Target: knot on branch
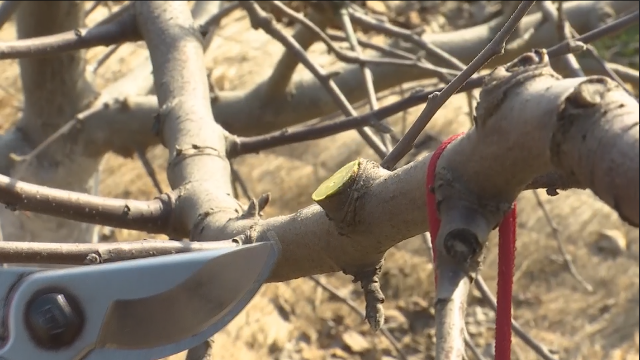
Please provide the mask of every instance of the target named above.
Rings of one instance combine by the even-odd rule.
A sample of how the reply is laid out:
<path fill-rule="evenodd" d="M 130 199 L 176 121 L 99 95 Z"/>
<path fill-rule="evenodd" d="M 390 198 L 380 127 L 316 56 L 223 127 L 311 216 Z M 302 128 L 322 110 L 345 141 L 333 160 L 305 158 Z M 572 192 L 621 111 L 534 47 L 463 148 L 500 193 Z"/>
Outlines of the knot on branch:
<path fill-rule="evenodd" d="M 596 108 L 604 98 L 605 94 L 609 92 L 612 88 L 619 87 L 616 83 L 604 77 L 590 77 L 576 86 L 572 92 L 565 98 L 557 115 L 555 128 L 552 134 L 549 148 L 550 152 L 550 162 L 558 169 L 565 169 L 567 168 L 561 159 L 563 154 L 563 148 L 571 131 L 576 127 L 581 125 L 587 129 L 595 119 L 591 114 L 592 112 L 607 111 Z M 574 171 L 570 169 L 569 171 L 564 171 L 562 175 L 572 183 L 579 184 L 580 182 Z M 585 140 L 588 135 L 584 135 Z M 582 132 L 586 134 L 589 132 Z"/>
<path fill-rule="evenodd" d="M 465 228 L 456 228 L 447 233 L 444 238 L 444 249 L 447 254 L 458 263 L 467 265 L 470 271 L 476 270 L 480 268 L 481 264 L 480 260 L 482 256 L 484 247 L 483 244 L 475 233 L 469 229 Z"/>
<path fill-rule="evenodd" d="M 176 146 L 175 151 L 175 155 L 170 161 L 167 168 L 172 168 L 188 158 L 194 156 L 212 156 L 217 157 L 223 159 L 227 155 L 222 153 L 214 147 L 208 146 L 203 146 L 196 144 L 192 144 L 187 146 Z"/>
<path fill-rule="evenodd" d="M 481 127 L 493 118 L 494 114 L 499 111 L 502 105 L 506 100 L 508 95 L 514 91 L 514 89 L 536 78 L 546 76 L 555 79 L 562 79 L 562 77 L 553 71 L 549 64 L 549 59 L 546 50 L 537 50 L 522 55 L 510 63 L 506 65 L 498 67 L 486 78 L 484 88 L 480 95 L 480 99 L 476 108 L 476 125 Z"/>
<path fill-rule="evenodd" d="M 512 200 L 506 201 L 500 201 L 500 199 L 488 199 L 480 196 L 471 190 L 462 182 L 454 181 L 455 177 L 446 167 L 438 169 L 435 183 L 436 207 L 441 219 L 441 223 L 436 242 L 436 250 L 440 259 L 444 256 L 462 268 L 469 277 L 473 278 L 481 267 L 486 245 L 490 232 L 497 228 L 504 216 L 512 207 Z"/>
<path fill-rule="evenodd" d="M 173 105 L 170 101 L 161 106 L 158 112 L 154 117 L 154 121 L 152 127 L 152 131 L 155 136 L 159 137 L 161 144 L 166 147 L 165 139 L 163 131 L 165 122 L 172 109 Z"/>
<path fill-rule="evenodd" d="M 380 276 L 384 260 L 383 258 L 374 267 L 351 272 L 343 271 L 345 274 L 353 276 L 353 283 L 360 283 L 364 293 L 365 303 L 365 319 L 368 323 L 374 332 L 378 331 L 384 324 L 384 310 L 382 305 L 385 301 L 385 298 L 380 286 Z"/>
<path fill-rule="evenodd" d="M 510 63 L 504 66 L 504 69 L 508 72 L 514 73 L 518 71 L 523 69 L 528 68 L 535 66 L 548 66 L 549 60 L 547 53 L 545 49 L 534 49 L 532 52 L 523 54 Z"/>
<path fill-rule="evenodd" d="M 258 199 L 252 198 L 244 211 L 239 218 L 242 219 L 258 219 L 262 216 L 262 212 L 266 207 L 269 203 L 270 199 L 270 193 L 266 193 L 261 195 Z"/>
<path fill-rule="evenodd" d="M 94 252 L 96 253 L 90 253 L 88 254 L 83 262 L 84 265 L 92 265 L 99 264 L 103 263 L 103 260 L 99 252 Z"/>

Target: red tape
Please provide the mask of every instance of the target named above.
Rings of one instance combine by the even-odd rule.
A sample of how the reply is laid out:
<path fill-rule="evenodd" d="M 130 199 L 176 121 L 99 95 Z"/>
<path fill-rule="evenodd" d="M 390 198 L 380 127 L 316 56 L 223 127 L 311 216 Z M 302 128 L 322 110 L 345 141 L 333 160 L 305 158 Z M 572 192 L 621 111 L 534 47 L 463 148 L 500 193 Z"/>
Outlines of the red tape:
<path fill-rule="evenodd" d="M 515 263 L 516 237 L 516 204 L 514 203 L 511 210 L 504 217 L 499 226 L 499 241 L 497 295 L 497 304 L 495 338 L 495 360 L 509 360 L 511 352 L 511 325 L 513 280 Z M 465 133 L 461 133 L 451 137 L 443 142 L 432 155 L 427 168 L 426 187 L 426 197 L 427 213 L 433 250 L 434 264 L 436 260 L 436 241 L 441 222 L 438 216 L 434 188 L 437 163 L 445 149 L 453 142 Z"/>

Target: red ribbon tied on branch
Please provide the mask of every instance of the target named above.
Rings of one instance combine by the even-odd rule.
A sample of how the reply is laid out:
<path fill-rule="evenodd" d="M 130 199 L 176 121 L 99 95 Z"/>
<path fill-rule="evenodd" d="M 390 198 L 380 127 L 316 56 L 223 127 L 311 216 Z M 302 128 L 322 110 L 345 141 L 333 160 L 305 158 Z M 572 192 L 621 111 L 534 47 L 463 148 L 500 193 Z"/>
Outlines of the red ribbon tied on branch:
<path fill-rule="evenodd" d="M 497 295 L 497 305 L 495 335 L 495 360 L 509 360 L 511 351 L 511 335 L 512 299 L 514 268 L 515 264 L 516 216 L 516 204 L 514 203 L 511 209 L 505 216 L 499 226 L 499 241 Z M 438 160 L 446 148 L 465 133 L 460 133 L 449 138 L 440 145 L 433 154 L 427 167 L 426 197 L 428 216 L 432 246 L 434 250 L 433 257 L 435 264 L 436 258 L 436 241 L 441 222 L 437 212 L 435 195 L 434 190 L 435 174 Z"/>

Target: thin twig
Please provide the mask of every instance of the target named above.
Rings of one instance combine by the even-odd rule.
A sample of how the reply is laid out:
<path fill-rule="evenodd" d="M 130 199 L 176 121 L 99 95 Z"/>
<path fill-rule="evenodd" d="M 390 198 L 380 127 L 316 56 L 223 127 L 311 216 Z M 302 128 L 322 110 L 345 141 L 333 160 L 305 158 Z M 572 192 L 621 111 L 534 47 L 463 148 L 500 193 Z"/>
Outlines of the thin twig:
<path fill-rule="evenodd" d="M 100 67 L 106 63 L 113 54 L 120 48 L 122 44 L 114 44 L 109 46 L 107 50 L 97 59 L 95 63 L 92 64 L 87 66 L 87 70 L 91 73 L 95 74 Z"/>
<path fill-rule="evenodd" d="M 0 5 L 0 29 L 5 25 L 18 9 L 21 4 L 21 1 L 3 1 Z"/>
<path fill-rule="evenodd" d="M 129 10 L 129 6 L 125 5 L 115 12 L 93 27 L 87 28 L 77 29 L 57 34 L 0 43 L 0 60 L 5 59 L 28 58 L 51 54 L 56 54 L 98 46 L 107 46 L 118 43 L 130 41 L 137 41 L 140 37 L 135 22 L 134 14 Z"/>
<path fill-rule="evenodd" d="M 287 17 L 303 26 L 319 37 L 319 38 L 336 57 L 339 60 L 346 63 L 352 63 L 361 65 L 393 65 L 400 66 L 417 67 L 440 74 L 444 79 L 448 76 L 455 76 L 456 73 L 448 69 L 435 66 L 416 56 L 396 49 L 387 48 L 383 53 L 391 53 L 407 60 L 388 58 L 369 58 L 353 50 L 354 54 L 349 53 L 336 46 L 331 40 L 330 36 L 325 33 L 318 27 L 305 17 L 278 2 L 272 2 L 275 7 L 287 15 Z M 350 43 L 349 36 L 344 35 L 344 40 Z M 377 49 L 384 48 L 381 44 Z M 369 42 L 372 47 L 376 45 Z"/>
<path fill-rule="evenodd" d="M 408 96 L 390 104 L 364 114 L 351 116 L 341 119 L 322 123 L 317 125 L 290 130 L 284 129 L 267 134 L 253 137 L 239 137 L 229 142 L 227 152 L 229 157 L 232 158 L 246 154 L 254 153 L 281 146 L 328 137 L 342 132 L 370 125 L 375 122 L 397 114 L 424 103 L 432 94 L 442 91 L 442 87 L 434 89 L 419 89 L 413 92 Z M 484 81 L 484 77 L 476 76 L 467 81 L 457 92 L 457 93 L 471 90 L 480 87 Z"/>
<path fill-rule="evenodd" d="M 388 169 L 392 169 L 412 148 L 415 141 L 428 123 L 449 98 L 457 92 L 465 82 L 486 64 L 490 60 L 503 52 L 507 40 L 520 21 L 526 14 L 536 1 L 523 1 L 509 20 L 495 37 L 475 59 L 443 89 L 442 93 L 435 93 L 429 100 L 425 108 L 400 141 L 382 162 L 381 167 Z"/>
<path fill-rule="evenodd" d="M 568 35 L 568 25 L 563 16 L 562 7 L 563 2 L 559 2 L 557 11 L 554 7 L 551 1 L 540 1 L 538 4 L 543 15 L 546 20 L 555 24 L 560 41 L 570 41 L 571 39 Z M 559 59 L 567 69 L 571 77 L 584 77 L 585 75 L 574 55 L 570 53 L 559 57 Z"/>
<path fill-rule="evenodd" d="M 31 263 L 69 265 L 91 265 L 101 263 L 107 263 L 196 251 L 204 251 L 237 246 L 237 242 L 231 240 L 210 242 L 169 241 L 164 240 L 147 239 L 137 241 L 108 243 L 49 243 L 27 242 L 0 242 L 0 264 L 7 263 Z"/>
<path fill-rule="evenodd" d="M 107 46 L 141 40 L 135 21 L 135 17 L 131 9 L 131 3 L 127 3 L 92 27 L 76 29 L 56 34 L 0 43 L 0 60 L 7 59 L 27 58 L 57 54 L 100 46 Z M 203 37 L 207 35 L 212 24 L 218 23 L 223 17 L 229 15 L 236 6 L 232 4 L 218 12 L 202 19 L 195 25 Z M 2 4 L 15 3 L 20 1 L 6 1 Z"/>
<path fill-rule="evenodd" d="M 359 45 L 347 10 L 345 6 L 342 6 L 339 12 L 340 16 L 340 20 L 342 27 L 352 51 L 359 57 L 362 57 L 362 51 Z M 373 82 L 372 72 L 366 64 L 359 64 L 362 72 L 365 87 L 367 91 L 367 98 L 369 105 L 370 111 L 374 111 L 379 108 L 375 88 Z M 382 141 L 388 152 L 392 147 L 391 141 L 389 135 L 383 132 L 379 132 Z M 385 121 L 381 120 L 378 124 L 383 124 L 387 125 Z"/>
<path fill-rule="evenodd" d="M 635 11 L 635 12 L 594 30 L 593 30 L 573 39 L 572 41 L 566 41 L 547 49 L 547 55 L 552 58 L 583 49 L 575 45 L 581 42 L 582 43 L 587 44 L 607 36 L 610 36 L 619 32 L 634 24 L 638 23 L 639 17 L 639 11 Z"/>
<path fill-rule="evenodd" d="M 230 166 L 232 181 L 236 184 L 237 184 L 241 191 L 243 196 L 248 200 L 254 199 L 253 198 L 253 197 L 249 189 L 249 188 L 244 180 L 237 171 L 232 163 L 230 161 Z"/>
<path fill-rule="evenodd" d="M 152 183 L 158 194 L 163 194 L 164 191 L 160 182 L 157 176 L 157 174 L 152 164 L 149 160 L 144 150 L 140 147 L 136 147 L 136 153 Z"/>
<path fill-rule="evenodd" d="M 25 155 L 10 154 L 11 159 L 18 163 L 18 167 L 13 176 L 17 181 L 21 178 L 23 171 L 27 168 L 28 164 L 32 161 L 51 144 L 65 135 L 75 128 L 83 121 L 89 117 L 102 111 L 106 107 L 115 106 L 124 102 L 120 99 L 114 99 L 108 103 L 103 103 L 89 108 L 81 112 L 57 130 L 30 152 Z"/>
<path fill-rule="evenodd" d="M 475 344 L 470 336 L 466 330 L 464 331 L 465 343 L 466 347 L 469 348 L 474 356 L 475 356 L 476 360 L 485 360 L 485 358 Z"/>
<path fill-rule="evenodd" d="M 611 68 L 599 55 L 597 51 L 594 46 L 587 45 L 586 50 L 587 54 L 589 54 L 596 62 L 602 71 L 610 78 L 617 82 L 630 96 L 635 97 L 635 94 L 631 91 L 627 85 Z"/>
<path fill-rule="evenodd" d="M 378 52 L 392 58 L 403 58 L 415 62 L 424 62 L 428 64 L 424 58 L 419 54 L 414 54 L 382 44 L 378 44 L 362 38 L 357 38 L 358 44 L 364 48 L 367 48 Z M 325 34 L 329 40 L 333 41 L 348 42 L 347 36 L 335 30 L 327 29 Z"/>
<path fill-rule="evenodd" d="M 0 200 L 9 209 L 15 211 L 27 211 L 89 223 L 154 233 L 171 233 L 169 220 L 172 212 L 172 194 L 164 194 L 150 201 L 146 201 L 100 197 L 87 194 L 46 187 L 16 180 L 0 174 Z"/>
<path fill-rule="evenodd" d="M 339 294 L 339 292 L 331 286 L 327 284 L 323 281 L 317 276 L 310 276 L 309 278 L 317 285 L 321 288 L 325 290 L 346 304 L 363 319 L 365 318 L 365 314 L 356 303 L 349 299 Z M 401 359 L 408 360 L 408 356 L 404 352 L 401 347 L 401 346 L 393 336 L 387 329 L 383 327 L 379 330 L 394 348 Z"/>
<path fill-rule="evenodd" d="M 432 243 L 432 239 L 430 235 L 430 233 L 422 233 L 421 235 L 421 239 L 427 250 L 427 257 L 428 257 L 431 264 L 434 264 L 434 251 Z"/>
<path fill-rule="evenodd" d="M 398 38 L 414 45 L 423 50 L 427 53 L 449 64 L 459 63 L 459 61 L 447 53 L 423 40 L 419 35 L 414 32 L 374 19 L 362 13 L 354 11 L 351 11 L 350 13 L 355 23 L 364 28 L 375 31 L 385 35 Z"/>
<path fill-rule="evenodd" d="M 280 30 L 272 18 L 266 13 L 253 1 L 244 1 L 239 3 L 248 14 L 253 27 L 260 28 L 284 46 L 298 57 L 299 62 L 307 68 L 318 80 L 333 99 L 343 113 L 347 116 L 356 116 L 357 114 L 330 76 L 310 59 L 302 47 L 290 36 Z M 372 132 L 366 128 L 358 128 L 357 131 L 372 149 L 382 158 L 386 152 L 384 146 L 380 140 L 374 136 Z M 276 1 L 270 2 L 282 10 L 288 8 Z"/>
<path fill-rule="evenodd" d="M 85 18 L 89 16 L 92 13 L 100 6 L 103 1 L 94 1 L 90 6 L 89 8 L 85 10 L 84 15 Z"/>
<path fill-rule="evenodd" d="M 214 13 L 204 17 L 204 20 L 196 19 L 201 33 L 209 33 L 212 28 L 217 28 L 222 20 L 229 15 L 240 8 L 239 3 L 237 2 L 231 2 Z"/>
<path fill-rule="evenodd" d="M 589 292 L 593 292 L 594 290 L 592 286 L 581 276 L 575 267 L 571 258 L 565 248 L 560 235 L 560 231 L 558 227 L 553 220 L 546 207 L 542 201 L 539 195 L 537 190 L 534 190 L 533 193 L 535 199 L 538 206 L 542 212 L 551 230 L 565 264 L 566 264 L 569 271 L 576 280 Z"/>

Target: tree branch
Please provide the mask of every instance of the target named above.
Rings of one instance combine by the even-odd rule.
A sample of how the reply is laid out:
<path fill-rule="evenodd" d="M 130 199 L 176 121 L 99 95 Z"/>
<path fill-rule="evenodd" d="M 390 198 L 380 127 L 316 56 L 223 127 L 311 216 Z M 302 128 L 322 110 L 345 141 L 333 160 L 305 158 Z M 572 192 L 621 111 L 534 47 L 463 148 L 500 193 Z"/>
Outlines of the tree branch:
<path fill-rule="evenodd" d="M 43 36 L 33 35 L 28 38 L 9 42 L 0 43 L 0 59 L 7 59 L 39 57 L 46 55 L 53 55 L 90 48 L 97 46 L 106 46 L 119 43 L 140 40 L 135 24 L 134 17 L 126 4 L 117 12 L 112 14 L 107 18 L 92 28 L 82 28 L 78 27 L 73 30 Z"/>
<path fill-rule="evenodd" d="M 264 91 L 266 99 L 273 98 L 284 95 L 293 90 L 290 85 L 295 69 L 300 62 L 300 58 L 296 50 L 285 46 L 284 52 L 276 64 L 273 71 L 265 83 Z M 297 26 L 291 37 L 305 52 L 318 40 L 317 35 L 306 26 Z M 307 20 L 319 29 L 323 29 L 329 24 L 329 17 L 315 11 L 310 14 L 310 20 Z M 280 10 L 288 8 L 276 2 L 271 2 L 271 6 L 275 6 Z M 321 6 L 327 3 L 320 3 Z M 241 3 L 240 6 L 244 7 Z"/>
<path fill-rule="evenodd" d="M 122 261 L 196 251 L 203 251 L 238 246 L 238 243 L 231 240 L 225 241 L 195 243 L 187 241 L 172 241 L 147 239 L 137 241 L 109 243 L 89 243 L 61 244 L 29 242 L 27 249 L 24 242 L 0 242 L 0 263 L 27 263 L 77 265 L 89 265 Z"/>
<path fill-rule="evenodd" d="M 222 126 L 233 134 L 247 136 L 263 134 L 307 121 L 334 112 L 337 108 L 331 97 L 322 90 L 322 85 L 314 78 L 303 78 L 292 83 L 290 88 L 295 90 L 296 97 L 283 96 L 264 103 L 264 81 L 254 88 L 244 91 L 221 92 L 213 101 L 214 116 Z M 491 40 L 501 24 L 491 22 L 468 29 L 442 34 L 425 34 L 423 40 L 467 64 Z M 637 9 L 637 2 L 604 2 L 586 1 L 567 4 L 565 11 L 566 16 L 576 30 L 582 32 L 596 28 L 600 24 L 594 22 L 592 14 L 597 13 L 603 9 L 612 9 L 619 13 L 631 9 Z M 438 73 L 414 67 L 385 64 L 372 64 L 370 68 L 373 75 L 375 88 L 382 91 L 398 85 L 404 82 L 438 76 Z M 333 80 L 351 103 L 367 98 L 366 89 L 361 86 L 363 79 L 358 65 L 346 66 Z M 504 56 L 499 57 L 500 62 L 506 61 L 516 56 L 523 49 L 527 50 L 535 46 L 542 47 L 551 45 L 550 27 L 545 27 L 541 31 L 534 34 L 516 49 L 508 48 Z M 539 23 L 541 14 L 533 14 L 524 18 L 523 23 L 527 28 Z M 408 51 L 415 53 L 417 50 L 409 48 Z M 563 49 L 563 54 L 568 53 L 569 49 Z M 155 115 L 151 111 L 149 116 Z"/>
<path fill-rule="evenodd" d="M 136 18 L 139 29 L 148 47 L 154 72 L 154 82 L 160 110 L 159 118 L 162 141 L 169 151 L 169 163 L 167 167 L 167 176 L 172 189 L 181 189 L 172 218 L 174 224 L 189 235 L 191 241 L 220 240 L 218 230 L 230 220 L 241 214 L 239 203 L 233 198 L 229 162 L 226 157 L 226 133 L 215 121 L 212 114 L 209 96 L 209 88 L 204 63 L 203 40 L 193 25 L 193 20 L 186 2 L 135 2 Z M 205 357 L 211 346 L 206 342 L 195 348 L 197 352 L 205 352 L 198 357 Z"/>
<path fill-rule="evenodd" d="M 297 56 L 299 61 L 313 74 L 343 113 L 347 116 L 356 116 L 356 112 L 329 75 L 314 63 L 307 55 L 303 48 L 292 38 L 280 30 L 275 23 L 272 17 L 269 16 L 253 2 L 242 2 L 241 6 L 248 12 L 253 28 L 260 28 L 270 35 Z M 370 129 L 364 128 L 358 128 L 357 131 L 367 143 L 380 157 L 384 157 L 386 152 L 383 143 L 371 133 Z M 279 2 L 275 1 L 271 4 L 285 8 Z"/>
<path fill-rule="evenodd" d="M 0 59 L 10 59 L 38 57 L 49 55 L 55 55 L 100 46 L 107 46 L 141 40 L 140 34 L 136 26 L 135 17 L 131 9 L 131 4 L 126 4 L 91 28 L 79 27 L 68 31 L 42 36 L 35 36 L 25 39 L 0 43 Z M 217 12 L 200 16 L 197 28 L 203 35 L 207 35 L 211 26 L 236 9 L 237 5 L 230 5 Z M 20 1 L 7 1 L 2 4 L 20 3 Z"/>
<path fill-rule="evenodd" d="M 148 47 L 154 71 L 154 80 L 160 108 L 159 127 L 163 143 L 169 151 L 170 157 L 167 174 L 172 189 L 180 188 L 181 197 L 175 203 L 174 222 L 184 234 L 191 234 L 191 240 L 219 240 L 225 238 L 216 236 L 216 228 L 240 214 L 239 203 L 230 196 L 232 192 L 229 163 L 226 157 L 226 138 L 224 130 L 213 120 L 209 99 L 209 90 L 204 66 L 203 51 L 200 36 L 192 25 L 192 18 L 185 3 L 141 2 L 135 4 L 138 26 Z M 211 213 L 211 204 L 216 204 L 216 211 Z"/>
<path fill-rule="evenodd" d="M 156 233 L 170 233 L 169 222 L 174 201 L 174 196 L 169 193 L 150 201 L 145 201 L 105 198 L 77 192 L 68 191 L 22 182 L 0 175 L 0 200 L 10 211 L 27 211 L 83 222 Z"/>
<path fill-rule="evenodd" d="M 429 156 L 391 173 L 365 161 L 356 175 L 353 187 L 367 190 L 356 192 L 344 191 L 359 198 L 355 222 L 349 227 L 340 229 L 340 233 L 316 205 L 290 215 L 256 222 L 256 219 L 238 219 L 223 226 L 219 239 L 230 239 L 253 229 L 247 236 L 250 240 L 258 240 L 269 231 L 276 232 L 283 246 L 283 256 L 271 277 L 271 281 L 281 281 L 313 274 L 337 271 L 349 265 L 357 265 L 377 257 L 387 249 L 402 240 L 428 230 L 424 222 L 425 204 L 420 199 L 424 198 L 424 177 Z M 440 161 L 467 167 L 469 155 L 478 156 L 478 151 L 483 150 L 491 154 L 481 158 L 491 159 L 493 155 L 527 156 L 516 161 L 500 162 L 517 168 L 510 170 L 491 162 L 477 164 L 475 171 L 487 171 L 494 184 L 474 184 L 477 192 L 493 198 L 497 190 L 508 191 L 510 199 L 535 178 L 555 170 L 550 163 L 548 140 L 555 131 L 554 124 L 564 118 L 555 116 L 559 106 L 568 91 L 587 79 L 582 78 L 560 80 L 542 64 L 531 69 L 531 74 L 541 74 L 519 84 L 529 84 L 519 88 L 510 87 L 512 95 L 506 101 L 495 105 L 499 108 L 484 112 L 482 116 L 493 115 L 490 125 L 481 125 L 481 133 L 498 134 L 509 142 L 500 143 L 480 141 L 480 135 L 469 134 L 452 145 Z M 616 97 L 602 97 L 603 102 L 590 108 L 594 113 L 613 104 L 629 111 L 622 119 L 638 119 L 637 103 L 625 94 L 617 94 L 615 84 L 609 89 Z M 620 167 L 620 179 L 631 181 L 629 186 L 617 186 L 615 191 L 626 191 L 633 188 L 633 164 L 637 158 L 637 154 L 625 157 L 630 163 Z M 617 149 L 637 147 L 637 126 L 628 128 L 632 136 L 623 139 Z M 522 108 L 523 104 L 528 104 L 526 115 L 518 119 L 520 126 L 516 126 L 508 115 L 515 108 Z M 497 89 L 499 84 L 509 84 L 511 79 L 495 75 L 491 84 L 483 93 Z M 622 110 L 618 110 L 604 119 L 615 125 Z M 571 157 L 561 156 L 562 172 L 571 164 Z M 591 185 L 581 177 L 570 177 L 576 184 Z M 619 211 L 628 211 L 627 203 L 632 204 L 635 200 L 629 197 L 624 206 L 618 206 Z M 590 124 L 596 129 L 607 126 L 608 122 L 595 122 Z M 484 179 L 484 173 L 460 178 L 463 179 Z M 516 164 L 533 164 L 532 168 L 520 169 Z M 534 54 L 528 54 L 517 64 L 523 64 Z M 514 68 L 504 68 L 494 74 L 504 74 Z M 181 234 L 187 234 L 190 229 L 180 225 Z M 622 217 L 634 220 L 632 211 Z M 494 105 L 486 95 L 480 100 Z M 462 153 L 455 148 L 466 149 L 467 153 Z M 389 229 L 390 222 L 399 225 Z M 496 178 L 495 174 L 502 174 L 506 177 Z M 522 153 L 521 148 L 533 149 Z M 521 76 L 529 74 L 522 69 Z M 549 123 L 539 123 L 543 118 Z M 396 212 L 388 209 L 404 209 Z M 637 225 L 637 210 L 634 219 Z"/>
<path fill-rule="evenodd" d="M 385 158 L 381 164 L 384 168 L 391 169 L 410 151 L 415 141 L 426 126 L 440 108 L 464 83 L 494 57 L 503 53 L 508 38 L 535 2 L 531 1 L 523 1 L 501 30 L 495 37 L 475 58 L 470 64 L 445 87 L 441 93 L 434 93 L 427 103 L 427 105 L 400 141 L 389 154 Z"/>

